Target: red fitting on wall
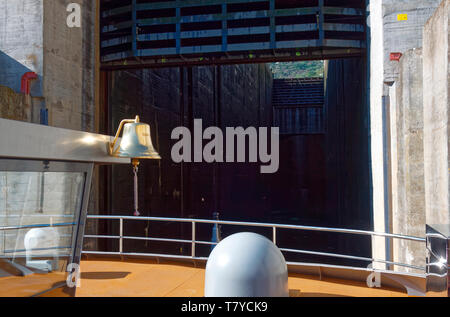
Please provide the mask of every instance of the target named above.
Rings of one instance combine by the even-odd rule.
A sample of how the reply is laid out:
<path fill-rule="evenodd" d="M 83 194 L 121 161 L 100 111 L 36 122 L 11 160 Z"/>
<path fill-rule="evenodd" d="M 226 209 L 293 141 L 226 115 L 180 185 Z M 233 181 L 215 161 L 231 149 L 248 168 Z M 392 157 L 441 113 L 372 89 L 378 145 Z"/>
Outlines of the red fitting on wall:
<path fill-rule="evenodd" d="M 398 52 L 394 53 L 390 53 L 390 61 L 400 61 L 401 56 L 402 58 L 402 53 L 397 53 Z"/>
<path fill-rule="evenodd" d="M 38 77 L 36 73 L 32 72 L 28 72 L 24 74 L 21 79 L 21 92 L 27 95 L 31 94 L 30 93 L 30 82 L 33 80 L 38 79 Z"/>

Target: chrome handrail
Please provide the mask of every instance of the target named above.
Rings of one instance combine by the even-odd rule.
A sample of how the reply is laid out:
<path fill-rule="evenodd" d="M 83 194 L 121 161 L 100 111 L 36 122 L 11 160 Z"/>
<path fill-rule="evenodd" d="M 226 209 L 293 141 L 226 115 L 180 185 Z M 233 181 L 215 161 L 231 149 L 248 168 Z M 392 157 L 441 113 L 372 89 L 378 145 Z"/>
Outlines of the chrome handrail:
<path fill-rule="evenodd" d="M 264 223 L 233 221 L 184 218 L 142 217 L 128 216 L 118 216 L 88 215 L 87 219 L 108 220 L 119 220 L 119 236 L 99 235 L 85 235 L 84 238 L 109 239 L 119 239 L 119 252 L 83 251 L 82 254 L 117 255 L 135 256 L 137 255 L 166 258 L 204 260 L 208 258 L 196 256 L 196 244 L 215 245 L 218 243 L 196 240 L 196 224 L 230 225 L 241 226 L 272 228 L 272 242 L 277 245 L 277 229 L 290 229 L 310 231 L 330 232 L 374 236 L 407 240 L 424 243 L 426 242 L 426 238 L 398 234 L 386 233 L 372 231 L 336 228 L 282 224 Z M 160 238 L 156 238 L 129 236 L 123 236 L 123 230 L 124 220 L 150 221 L 159 222 L 168 222 L 191 223 L 192 227 L 191 240 Z M 137 240 L 167 242 L 182 243 L 191 243 L 191 256 L 147 253 L 129 253 L 123 251 L 123 240 Z M 348 259 L 382 263 L 387 264 L 401 266 L 418 270 L 425 271 L 426 267 L 371 258 L 332 253 L 292 249 L 280 248 L 281 252 L 299 253 Z M 289 264 L 296 264 L 296 262 L 289 262 Z"/>
<path fill-rule="evenodd" d="M 64 223 L 44 224 L 38 224 L 28 225 L 10 226 L 6 226 L 0 227 L 0 231 L 7 231 L 16 230 L 27 229 L 56 227 L 72 227 L 78 224 L 74 222 L 70 222 L 72 223 Z"/>

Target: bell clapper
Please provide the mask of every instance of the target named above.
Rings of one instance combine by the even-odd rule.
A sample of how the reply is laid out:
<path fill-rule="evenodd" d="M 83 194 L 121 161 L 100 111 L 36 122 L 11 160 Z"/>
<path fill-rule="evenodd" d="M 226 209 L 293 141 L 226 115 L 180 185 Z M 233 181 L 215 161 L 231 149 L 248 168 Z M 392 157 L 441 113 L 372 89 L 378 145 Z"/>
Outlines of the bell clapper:
<path fill-rule="evenodd" d="M 140 164 L 138 159 L 132 159 L 133 170 L 134 174 L 134 205 L 135 209 L 134 216 L 138 217 L 140 214 L 138 210 L 138 168 L 139 164 Z"/>

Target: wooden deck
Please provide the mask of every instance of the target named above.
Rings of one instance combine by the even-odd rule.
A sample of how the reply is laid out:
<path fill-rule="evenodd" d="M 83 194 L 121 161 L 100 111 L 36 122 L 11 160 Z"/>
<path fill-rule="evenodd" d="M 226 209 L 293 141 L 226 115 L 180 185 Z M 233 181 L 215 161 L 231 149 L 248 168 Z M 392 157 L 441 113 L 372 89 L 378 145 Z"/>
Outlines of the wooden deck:
<path fill-rule="evenodd" d="M 204 268 L 197 268 L 190 264 L 170 263 L 158 263 L 146 260 L 135 259 L 121 261 L 117 259 L 94 259 L 81 261 L 81 284 L 76 293 L 77 297 L 204 297 L 204 280 L 205 272 Z M 290 274 L 289 281 L 290 297 L 408 297 L 407 293 L 394 289 L 384 288 L 376 289 L 368 288 L 366 283 L 326 278 L 321 280 L 312 276 L 296 274 Z"/>
<path fill-rule="evenodd" d="M 76 290 L 76 297 L 193 297 L 204 297 L 205 267 L 195 267 L 193 263 L 165 262 L 158 263 L 148 259 L 90 258 L 81 262 L 81 285 Z M 289 276 L 289 288 L 291 297 L 408 297 L 406 290 L 386 287 L 378 288 L 370 288 L 363 282 L 342 279 L 292 273 Z M 55 297 L 63 297 L 72 296 L 75 289 L 65 286 L 68 273 L 60 272 L 45 274 L 34 274 L 23 277 L 16 274 L 0 275 L 0 297 L 25 297 L 32 296 Z M 426 296 L 435 297 L 443 294 L 428 292 Z"/>
<path fill-rule="evenodd" d="M 23 277 L 21 276 L 16 276 L 0 277 L 0 297 L 29 297 L 34 296 L 39 293 L 45 290 L 51 289 L 55 287 L 60 286 L 65 284 L 66 277 L 66 273 L 51 273 L 49 274 L 35 274 Z M 69 296 L 63 294 L 60 296 Z"/>

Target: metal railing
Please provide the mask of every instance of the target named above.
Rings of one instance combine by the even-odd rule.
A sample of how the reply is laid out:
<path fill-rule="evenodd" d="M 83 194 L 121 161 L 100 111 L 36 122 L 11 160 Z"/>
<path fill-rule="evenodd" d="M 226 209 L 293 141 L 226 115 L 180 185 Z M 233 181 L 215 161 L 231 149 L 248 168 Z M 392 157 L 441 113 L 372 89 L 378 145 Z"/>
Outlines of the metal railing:
<path fill-rule="evenodd" d="M 34 229 L 57 228 L 73 227 L 78 224 L 75 222 L 66 222 L 62 223 L 54 223 L 34 224 L 24 225 L 4 226 L 0 226 L 0 233 L 3 234 L 2 240 L 4 245 L 0 249 L 0 258 L 10 258 L 10 256 L 5 256 L 8 254 L 14 254 L 15 257 L 20 257 L 22 256 L 15 253 L 31 252 L 38 251 L 61 250 L 70 250 L 73 248 L 70 246 L 60 246 L 44 248 L 15 249 L 10 250 L 6 249 L 5 245 L 7 238 L 7 232 L 12 231 Z M 40 254 L 41 257 L 51 257 L 54 255 L 48 255 Z M 58 237 L 69 237 L 73 236 L 64 234 Z"/>
<path fill-rule="evenodd" d="M 83 251 L 82 254 L 105 255 L 142 256 L 161 258 L 182 259 L 207 260 L 207 257 L 198 257 L 196 254 L 196 245 L 215 245 L 218 243 L 206 241 L 201 241 L 196 239 L 196 228 L 197 224 L 227 225 L 238 226 L 253 227 L 272 228 L 272 240 L 275 245 L 277 244 L 277 234 L 280 229 L 289 229 L 309 231 L 329 232 L 381 237 L 406 240 L 423 243 L 427 242 L 425 238 L 396 234 L 359 230 L 308 226 L 279 224 L 261 223 L 230 221 L 195 219 L 148 217 L 120 216 L 111 216 L 89 215 L 87 219 L 108 220 L 114 220 L 119 221 L 119 236 L 105 235 L 85 235 L 84 238 L 103 239 L 119 239 L 119 252 Z M 128 236 L 123 236 L 124 220 L 162 222 L 191 223 L 192 229 L 191 240 L 164 238 L 159 238 Z M 183 243 L 187 243 L 191 244 L 191 256 L 167 254 L 124 252 L 123 244 L 124 240 L 137 240 L 163 242 Z M 346 259 L 382 263 L 389 265 L 396 265 L 426 272 L 426 267 L 372 258 L 341 254 L 294 249 L 280 248 L 281 252 L 323 256 Z M 303 264 L 305 263 L 289 262 L 286 264 Z"/>
<path fill-rule="evenodd" d="M 43 224 L 38 224 L 24 225 L 8 226 L 4 226 L 0 227 L 0 232 L 7 231 L 17 230 L 28 229 L 44 228 L 61 227 L 72 227 L 78 224 L 75 222 L 66 222 L 68 223 L 63 223 Z"/>

